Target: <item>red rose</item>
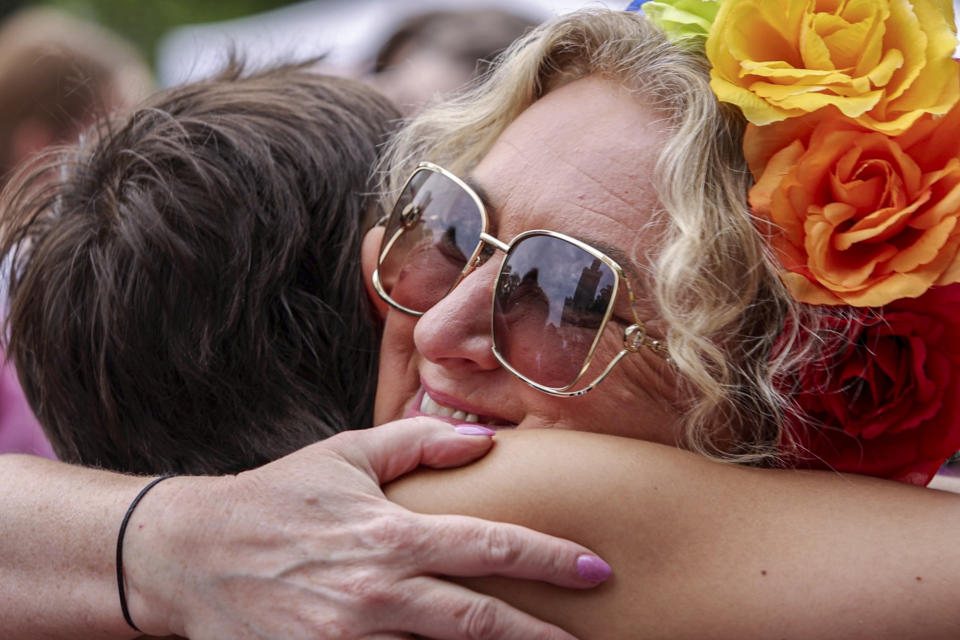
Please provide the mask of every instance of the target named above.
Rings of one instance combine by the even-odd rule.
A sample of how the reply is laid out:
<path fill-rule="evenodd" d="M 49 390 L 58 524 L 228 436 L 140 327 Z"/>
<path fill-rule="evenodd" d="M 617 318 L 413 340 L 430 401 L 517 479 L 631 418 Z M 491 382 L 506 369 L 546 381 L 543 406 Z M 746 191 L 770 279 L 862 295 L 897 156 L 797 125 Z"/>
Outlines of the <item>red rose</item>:
<path fill-rule="evenodd" d="M 919 298 L 895 301 L 872 314 L 863 314 L 864 323 L 854 325 L 852 340 L 823 363 L 800 373 L 794 398 L 808 422 L 791 426 L 787 434 L 800 447 L 799 467 L 820 468 L 885 477 L 925 486 L 947 458 L 960 448 L 960 289 L 960 285 L 933 288 Z"/>

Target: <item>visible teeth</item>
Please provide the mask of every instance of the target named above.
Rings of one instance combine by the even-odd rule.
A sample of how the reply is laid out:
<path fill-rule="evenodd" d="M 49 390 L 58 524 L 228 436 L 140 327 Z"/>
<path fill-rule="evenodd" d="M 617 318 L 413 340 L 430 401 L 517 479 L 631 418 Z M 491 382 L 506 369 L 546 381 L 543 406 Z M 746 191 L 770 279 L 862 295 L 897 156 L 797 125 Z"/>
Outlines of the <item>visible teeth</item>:
<path fill-rule="evenodd" d="M 419 409 L 421 413 L 443 417 L 446 417 L 465 422 L 479 423 L 479 419 L 478 415 L 474 413 L 468 413 L 462 410 L 455 410 L 441 405 L 434 400 L 426 393 L 424 392 Z"/>
<path fill-rule="evenodd" d="M 448 416 L 453 410 L 448 410 L 434 401 L 428 394 L 424 393 L 421 403 L 420 410 L 424 414 Z"/>

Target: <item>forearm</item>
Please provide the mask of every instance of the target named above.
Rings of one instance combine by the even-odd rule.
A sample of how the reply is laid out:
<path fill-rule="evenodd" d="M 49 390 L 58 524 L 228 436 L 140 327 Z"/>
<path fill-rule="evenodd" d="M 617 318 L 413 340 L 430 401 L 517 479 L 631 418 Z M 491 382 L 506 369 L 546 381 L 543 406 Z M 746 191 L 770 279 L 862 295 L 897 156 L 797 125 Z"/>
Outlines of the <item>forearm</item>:
<path fill-rule="evenodd" d="M 755 470 L 712 463 L 691 454 L 647 443 L 606 439 L 597 445 L 590 434 L 508 434 L 484 461 L 438 478 L 420 477 L 402 481 L 387 494 L 412 508 L 435 512 L 443 510 L 504 519 L 570 537 L 594 549 L 610 560 L 615 572 L 611 583 L 591 593 L 567 593 L 518 582 L 482 579 L 469 584 L 504 598 L 589 640 L 644 637 L 695 638 L 955 638 L 960 636 L 960 553 L 953 538 L 960 527 L 960 497 L 868 479 L 829 474 Z"/>
<path fill-rule="evenodd" d="M 5 636 L 16 638 L 128 638 L 138 635 L 125 624 L 120 612 L 115 573 L 115 546 L 119 524 L 131 500 L 143 486 L 145 479 L 78 467 L 30 456 L 0 454 L 0 577 L 0 624 Z"/>
<path fill-rule="evenodd" d="M 123 543 L 124 574 L 130 613 L 137 626 L 153 636 L 176 634 L 196 640 L 239 640 L 390 637 L 413 634 L 443 638 L 572 640 L 570 635 L 510 607 L 438 579 L 435 575 L 508 575 L 581 589 L 595 586 L 601 578 L 580 571 L 581 561 L 602 562 L 580 545 L 513 526 L 461 518 L 435 518 L 416 515 L 385 500 L 379 485 L 420 466 L 447 467 L 463 464 L 487 453 L 492 443 L 490 437 L 459 433 L 445 423 L 420 417 L 360 432 L 345 432 L 239 476 L 174 478 L 156 485 L 134 509 Z M 122 619 L 116 582 L 115 545 L 123 514 L 149 480 L 18 456 L 0 456 L 0 625 L 6 638 L 129 638 L 137 635 Z"/>

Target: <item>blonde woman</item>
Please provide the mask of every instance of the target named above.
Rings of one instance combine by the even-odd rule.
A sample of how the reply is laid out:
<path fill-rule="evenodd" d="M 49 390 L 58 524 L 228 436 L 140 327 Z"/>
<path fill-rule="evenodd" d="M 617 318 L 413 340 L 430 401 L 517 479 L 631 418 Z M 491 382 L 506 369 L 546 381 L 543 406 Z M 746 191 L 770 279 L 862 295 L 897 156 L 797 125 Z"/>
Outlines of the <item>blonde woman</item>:
<path fill-rule="evenodd" d="M 537 30 L 510 52 L 488 80 L 462 99 L 424 113 L 403 132 L 393 147 L 388 188 L 397 200 L 383 227 L 368 236 L 364 263 L 385 315 L 376 411 L 379 422 L 427 415 L 498 432 L 498 444 L 487 459 L 463 470 L 402 480 L 387 495 L 405 505 L 432 513 L 454 512 L 504 519 L 576 539 L 614 560 L 615 580 L 586 595 L 503 581 L 469 581 L 585 638 L 688 637 L 955 637 L 960 625 L 954 605 L 958 559 L 942 527 L 930 527 L 931 510 L 956 526 L 958 498 L 870 479 L 751 468 L 812 464 L 803 434 L 827 427 L 800 421 L 799 400 L 807 390 L 783 384 L 796 373 L 829 366 L 837 342 L 854 347 L 859 312 L 801 303 L 781 280 L 779 258 L 749 212 L 746 195 L 753 180 L 742 151 L 743 121 L 738 109 L 717 102 L 703 55 L 674 45 L 644 18 L 632 14 L 600 11 L 575 14 Z M 909 480 L 940 464 L 958 444 L 946 398 L 939 417 L 916 428 L 940 440 L 937 452 L 922 451 L 905 465 L 894 456 L 878 461 L 894 467 L 878 474 L 869 456 L 872 440 L 858 441 L 868 453 L 862 471 Z M 870 572 L 851 589 L 850 572 Z M 804 585 L 803 606 L 793 604 L 798 584 Z M 928 554 L 931 547 L 940 549 L 942 564 Z M 900 317 L 890 312 L 887 324 L 895 329 Z"/>

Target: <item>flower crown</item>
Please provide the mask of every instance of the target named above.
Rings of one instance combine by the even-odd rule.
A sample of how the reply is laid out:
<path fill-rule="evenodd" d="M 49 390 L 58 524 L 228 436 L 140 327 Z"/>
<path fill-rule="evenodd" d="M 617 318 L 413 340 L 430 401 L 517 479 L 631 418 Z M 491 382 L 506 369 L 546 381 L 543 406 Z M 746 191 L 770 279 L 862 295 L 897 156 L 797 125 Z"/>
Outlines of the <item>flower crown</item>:
<path fill-rule="evenodd" d="M 742 150 L 756 182 L 748 195 L 752 214 L 764 230 L 779 261 L 782 280 L 796 301 L 830 307 L 826 324 L 835 315 L 835 329 L 845 334 L 844 346 L 788 381 L 802 420 L 787 428 L 788 441 L 808 452 L 799 465 L 889 477 L 925 485 L 949 456 L 960 449 L 960 98 L 960 63 L 953 58 L 958 44 L 951 0 L 665 0 L 632 3 L 628 10 L 640 9 L 678 45 L 703 49 L 711 65 L 711 87 L 721 101 L 737 104 L 748 121 Z"/>

